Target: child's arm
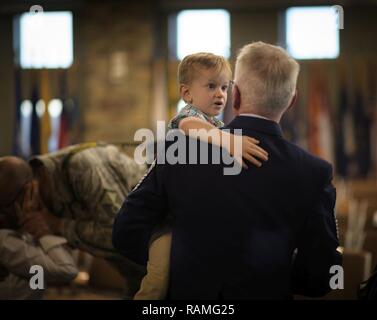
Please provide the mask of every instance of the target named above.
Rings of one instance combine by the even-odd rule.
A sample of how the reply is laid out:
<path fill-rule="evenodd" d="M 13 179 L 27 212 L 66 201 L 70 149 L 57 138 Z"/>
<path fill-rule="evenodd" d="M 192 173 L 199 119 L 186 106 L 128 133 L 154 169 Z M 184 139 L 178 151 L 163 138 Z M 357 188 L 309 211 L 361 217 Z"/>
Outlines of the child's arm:
<path fill-rule="evenodd" d="M 236 136 L 225 131 L 219 129 L 205 121 L 195 117 L 188 117 L 183 119 L 179 123 L 179 128 L 187 135 L 194 138 L 198 138 L 202 141 L 214 144 L 226 148 L 232 156 L 238 156 L 234 154 L 236 150 L 235 145 Z M 245 136 L 241 136 L 242 142 L 242 157 L 260 168 L 262 164 L 256 157 L 267 162 L 268 158 L 268 153 L 263 149 L 256 145 L 260 142 L 253 138 Z M 216 134 L 209 134 L 210 130 L 215 130 Z"/>

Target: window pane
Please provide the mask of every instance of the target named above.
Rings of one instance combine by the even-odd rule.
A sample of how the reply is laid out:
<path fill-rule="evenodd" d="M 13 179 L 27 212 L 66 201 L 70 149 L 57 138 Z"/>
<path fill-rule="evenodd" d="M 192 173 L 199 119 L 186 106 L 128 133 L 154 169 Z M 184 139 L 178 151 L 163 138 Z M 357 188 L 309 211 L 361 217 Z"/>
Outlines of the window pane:
<path fill-rule="evenodd" d="M 339 57 L 339 33 L 337 15 L 337 11 L 330 6 L 328 7 L 295 7 L 289 8 L 286 12 L 286 43 L 288 52 L 296 59 L 333 59 Z"/>
<path fill-rule="evenodd" d="M 73 63 L 73 47 L 72 24 L 72 12 L 44 12 L 39 14 L 31 13 L 26 13 L 21 15 L 20 20 L 20 62 L 22 68 L 67 68 Z"/>
<path fill-rule="evenodd" d="M 221 55 L 227 58 L 230 56 L 230 18 L 229 13 L 225 10 L 185 10 L 180 12 L 177 17 L 177 56 L 181 61 L 186 55 L 203 51 Z"/>

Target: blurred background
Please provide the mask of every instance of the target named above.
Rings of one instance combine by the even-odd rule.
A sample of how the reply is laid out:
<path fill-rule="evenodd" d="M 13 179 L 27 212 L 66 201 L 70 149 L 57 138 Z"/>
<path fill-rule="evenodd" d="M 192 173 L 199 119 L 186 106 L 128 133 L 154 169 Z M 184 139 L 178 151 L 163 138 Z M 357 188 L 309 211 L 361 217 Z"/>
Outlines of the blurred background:
<path fill-rule="evenodd" d="M 75 143 L 91 141 L 103 141 L 113 143 L 133 143 L 136 129 L 148 128 L 156 132 L 156 120 L 168 121 L 181 107 L 176 77 L 178 62 L 187 54 L 199 51 L 209 51 L 226 56 L 233 66 L 238 50 L 251 41 L 262 41 L 283 46 L 300 63 L 301 69 L 298 82 L 299 99 L 297 104 L 281 121 L 286 138 L 330 162 L 334 165 L 335 182 L 338 190 L 337 212 L 340 237 L 345 254 L 345 288 L 329 295 L 329 299 L 355 299 L 358 284 L 369 275 L 377 259 L 377 2 L 373 0 L 355 1 L 255 0 L 145 0 L 131 1 L 59 0 L 41 1 L 3 0 L 0 6 L 0 156 L 10 154 L 27 158 L 33 154 L 51 152 Z M 76 286 L 112 289 L 121 289 L 117 275 L 102 261 L 78 254 L 87 275 L 76 281 Z M 222 117 L 226 124 L 233 118 L 229 100 Z M 60 289 L 50 294 L 49 298 L 64 297 Z M 77 290 L 69 290 L 68 298 L 77 297 Z M 84 296 L 91 298 L 106 298 L 103 289 L 99 296 Z"/>

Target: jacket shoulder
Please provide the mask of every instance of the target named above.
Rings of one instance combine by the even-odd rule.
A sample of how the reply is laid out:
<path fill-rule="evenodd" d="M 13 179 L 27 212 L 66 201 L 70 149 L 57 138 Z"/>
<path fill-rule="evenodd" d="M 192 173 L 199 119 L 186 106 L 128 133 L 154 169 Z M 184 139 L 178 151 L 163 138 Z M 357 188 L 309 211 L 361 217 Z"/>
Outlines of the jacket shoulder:
<path fill-rule="evenodd" d="M 325 160 L 305 150 L 301 147 L 291 142 L 285 140 L 287 146 L 295 156 L 307 173 L 312 175 L 316 175 L 325 179 L 331 179 L 333 174 L 333 168 L 332 164 Z"/>

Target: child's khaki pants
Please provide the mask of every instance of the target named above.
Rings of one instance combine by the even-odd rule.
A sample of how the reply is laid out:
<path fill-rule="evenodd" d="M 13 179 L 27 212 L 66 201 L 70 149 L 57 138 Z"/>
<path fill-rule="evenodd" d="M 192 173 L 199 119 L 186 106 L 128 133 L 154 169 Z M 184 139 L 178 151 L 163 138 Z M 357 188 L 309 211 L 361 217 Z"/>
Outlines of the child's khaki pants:
<path fill-rule="evenodd" d="M 165 299 L 167 293 L 169 277 L 170 260 L 171 240 L 172 235 L 169 231 L 155 239 L 151 244 L 149 250 L 149 258 L 147 266 L 147 273 L 141 283 L 140 290 L 135 294 L 134 300 L 160 300 Z"/>

